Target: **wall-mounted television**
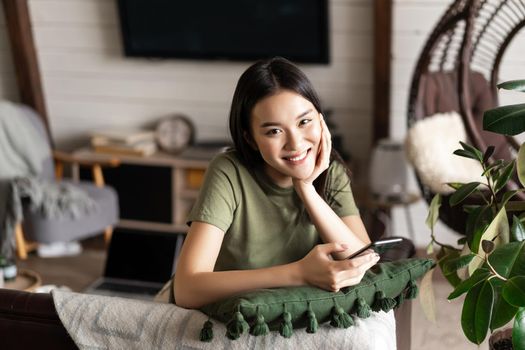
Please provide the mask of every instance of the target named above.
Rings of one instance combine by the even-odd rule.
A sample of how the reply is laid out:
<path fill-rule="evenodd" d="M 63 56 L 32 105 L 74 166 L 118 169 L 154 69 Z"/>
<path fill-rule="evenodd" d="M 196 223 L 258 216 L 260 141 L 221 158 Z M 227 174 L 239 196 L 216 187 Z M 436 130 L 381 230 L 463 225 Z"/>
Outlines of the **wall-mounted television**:
<path fill-rule="evenodd" d="M 211 0 L 119 0 L 118 5 L 125 55 L 136 57 L 207 59 L 220 59 L 242 61 L 248 61 L 276 56 L 282 56 L 296 62 L 311 63 L 329 63 L 329 39 L 328 0 L 227 0 L 223 1 Z"/>

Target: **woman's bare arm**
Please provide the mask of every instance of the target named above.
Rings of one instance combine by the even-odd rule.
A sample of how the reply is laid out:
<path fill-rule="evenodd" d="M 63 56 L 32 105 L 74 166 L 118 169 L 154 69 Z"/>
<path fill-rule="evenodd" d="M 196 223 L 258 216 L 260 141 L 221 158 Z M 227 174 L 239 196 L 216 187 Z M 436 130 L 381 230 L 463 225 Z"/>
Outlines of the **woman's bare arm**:
<path fill-rule="evenodd" d="M 338 290 L 345 286 L 359 283 L 366 270 L 376 263 L 377 259 L 373 253 L 355 259 L 343 261 L 334 261 L 330 258 L 330 254 L 347 250 L 347 246 L 335 243 L 316 246 L 305 258 L 293 263 L 266 268 L 251 270 L 241 270 L 213 272 L 214 266 L 218 256 L 224 235 L 223 231 L 212 225 L 200 222 L 193 222 L 190 228 L 178 261 L 174 288 L 177 305 L 188 308 L 198 308 L 206 304 L 211 303 L 238 293 L 260 288 L 266 288 L 303 285 L 308 284 L 329 290 Z"/>

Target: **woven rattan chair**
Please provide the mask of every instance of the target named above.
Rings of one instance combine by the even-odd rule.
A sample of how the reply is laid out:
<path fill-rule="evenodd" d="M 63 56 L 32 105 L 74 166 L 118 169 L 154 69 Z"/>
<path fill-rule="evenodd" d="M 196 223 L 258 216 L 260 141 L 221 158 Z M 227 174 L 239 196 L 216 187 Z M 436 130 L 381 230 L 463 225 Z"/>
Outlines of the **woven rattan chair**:
<path fill-rule="evenodd" d="M 510 148 L 518 149 L 518 143 L 512 138 L 483 131 L 481 126 L 483 111 L 498 106 L 498 95 L 496 86 L 499 81 L 499 71 L 502 58 L 511 41 L 525 25 L 525 0 L 456 0 L 447 10 L 436 25 L 425 44 L 417 62 L 412 78 L 408 106 L 408 127 L 423 118 L 438 113 L 456 111 L 461 115 L 470 143 L 483 151 L 489 145 L 496 146 L 495 159 L 502 158 L 507 160 L 512 158 Z M 464 232 L 466 216 L 461 210 L 448 207 L 448 200 L 444 200 L 440 213 L 440 219 L 456 232 Z M 418 181 L 424 197 L 429 203 L 433 195 L 427 186 Z"/>

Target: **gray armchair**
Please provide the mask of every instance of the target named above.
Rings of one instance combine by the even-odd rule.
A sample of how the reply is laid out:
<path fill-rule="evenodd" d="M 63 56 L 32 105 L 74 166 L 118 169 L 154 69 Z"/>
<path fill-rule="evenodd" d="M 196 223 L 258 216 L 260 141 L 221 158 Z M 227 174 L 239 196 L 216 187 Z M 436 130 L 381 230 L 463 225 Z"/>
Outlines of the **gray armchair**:
<path fill-rule="evenodd" d="M 39 243 L 67 242 L 86 238 L 104 232 L 106 241 L 110 239 L 113 225 L 117 223 L 119 215 L 117 194 L 113 188 L 104 185 L 104 180 L 102 174 L 102 166 L 118 166 L 118 160 L 110 160 L 104 163 L 99 162 L 95 163 L 76 159 L 68 154 L 51 150 L 51 143 L 42 120 L 33 110 L 26 106 L 10 104 L 15 107 L 16 113 L 9 113 L 11 118 L 16 117 L 26 118 L 30 122 L 24 124 L 36 128 L 37 134 L 43 138 L 45 146 L 49 147 L 48 157 L 44 157 L 43 163 L 38 174 L 33 174 L 40 180 L 51 182 L 62 181 L 63 163 L 78 163 L 92 168 L 94 183 L 88 182 L 77 182 L 67 181 L 70 187 L 80 190 L 90 198 L 90 202 L 94 203 L 94 210 L 87 211 L 81 215 L 56 217 L 45 215 L 40 211 L 31 210 L 27 200 L 22 200 L 23 216 L 23 221 L 14 224 L 14 236 L 16 243 L 16 251 L 19 258 L 25 259 L 28 252 L 36 248 Z M 0 123 L 0 128 L 5 127 L 0 132 L 9 136 L 12 131 L 6 131 L 6 118 L 4 114 L 4 123 Z M 4 175 L 10 172 L 4 170 Z M 6 180 L 5 175 L 2 180 Z"/>

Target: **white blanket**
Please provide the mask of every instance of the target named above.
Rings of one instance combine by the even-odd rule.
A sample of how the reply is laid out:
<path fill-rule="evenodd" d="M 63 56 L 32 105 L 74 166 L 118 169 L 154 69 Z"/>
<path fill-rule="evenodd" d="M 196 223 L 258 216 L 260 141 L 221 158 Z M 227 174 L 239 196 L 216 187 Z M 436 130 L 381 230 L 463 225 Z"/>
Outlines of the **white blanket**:
<path fill-rule="evenodd" d="M 335 349 L 358 350 L 387 350 L 396 349 L 395 319 L 392 311 L 387 313 L 379 312 L 366 319 L 356 318 L 356 325 L 347 329 L 337 329 L 325 324 L 321 325 L 317 333 L 309 334 L 303 329 L 295 329 L 292 338 L 285 339 L 276 332 L 272 332 L 268 335 L 258 337 L 244 334 L 237 340 L 231 341 L 225 335 L 226 327 L 218 321 L 213 321 L 214 339 L 208 343 L 199 341 L 199 334 L 203 324 L 209 318 L 199 311 L 184 309 L 171 304 L 158 303 L 120 298 L 73 293 L 55 290 L 53 294 L 55 306 L 62 322 L 76 344 L 81 349 L 234 349 L 299 349 L 304 350 Z"/>

